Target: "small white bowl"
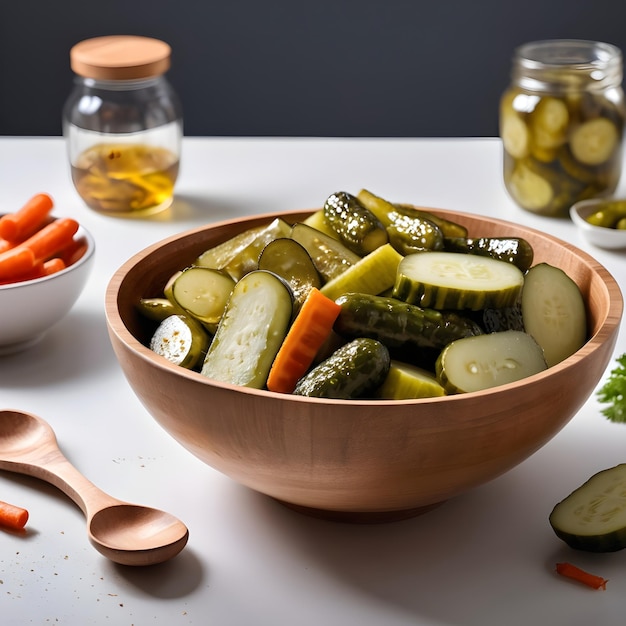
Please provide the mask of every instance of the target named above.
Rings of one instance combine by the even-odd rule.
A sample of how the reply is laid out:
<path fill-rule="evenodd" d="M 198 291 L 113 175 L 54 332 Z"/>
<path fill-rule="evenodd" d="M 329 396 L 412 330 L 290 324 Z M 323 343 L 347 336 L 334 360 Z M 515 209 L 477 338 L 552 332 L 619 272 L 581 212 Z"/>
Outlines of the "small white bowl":
<path fill-rule="evenodd" d="M 602 248 L 615 250 L 626 249 L 626 230 L 603 227 L 590 224 L 586 219 L 590 215 L 596 212 L 605 204 L 618 200 L 613 198 L 604 198 L 602 199 L 592 199 L 580 201 L 573 205 L 570 210 L 570 215 L 572 220 L 586 240 L 593 245 Z"/>
<path fill-rule="evenodd" d="M 95 249 L 95 242 L 92 235 L 81 225 L 75 237 L 85 239 L 87 248 L 83 256 L 70 266 L 49 276 L 0 286 L 0 356 L 17 352 L 32 346 L 42 339 L 45 334 L 70 311 L 84 288 L 92 268 Z"/>

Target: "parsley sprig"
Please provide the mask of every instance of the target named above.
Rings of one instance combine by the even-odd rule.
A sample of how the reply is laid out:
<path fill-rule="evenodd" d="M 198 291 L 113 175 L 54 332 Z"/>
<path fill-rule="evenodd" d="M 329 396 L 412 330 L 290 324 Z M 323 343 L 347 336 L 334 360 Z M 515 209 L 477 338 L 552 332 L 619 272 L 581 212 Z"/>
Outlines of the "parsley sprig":
<path fill-rule="evenodd" d="M 613 422 L 622 423 L 626 423 L 626 352 L 616 359 L 618 366 L 611 370 L 608 378 L 601 388 L 597 392 L 597 397 L 600 402 L 608 404 L 602 411 L 603 415 Z"/>

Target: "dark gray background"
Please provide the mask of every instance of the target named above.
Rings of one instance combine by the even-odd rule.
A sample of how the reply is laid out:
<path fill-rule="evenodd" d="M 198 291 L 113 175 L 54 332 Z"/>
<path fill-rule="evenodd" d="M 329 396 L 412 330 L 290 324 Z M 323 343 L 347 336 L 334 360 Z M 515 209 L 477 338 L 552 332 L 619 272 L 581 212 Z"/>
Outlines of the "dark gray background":
<path fill-rule="evenodd" d="M 497 101 L 507 82 L 513 48 L 526 41 L 550 38 L 577 38 L 607 41 L 626 51 L 626 2 L 614 0 L 321 0 L 303 2 L 296 0 L 109 0 L 100 3 L 83 0 L 3 0 L 0 10 L 0 135 L 60 135 L 62 106 L 72 86 L 68 49 L 79 40 L 106 34 L 136 34 L 165 39 L 173 47 L 173 67 L 167 75 L 183 100 L 186 135 L 299 136 L 497 136 Z"/>

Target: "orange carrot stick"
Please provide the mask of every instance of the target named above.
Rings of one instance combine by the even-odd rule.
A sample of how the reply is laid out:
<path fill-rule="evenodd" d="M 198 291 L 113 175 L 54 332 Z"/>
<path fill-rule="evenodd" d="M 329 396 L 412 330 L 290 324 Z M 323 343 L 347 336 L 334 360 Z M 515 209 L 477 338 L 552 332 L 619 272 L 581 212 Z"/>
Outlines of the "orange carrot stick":
<path fill-rule="evenodd" d="M 0 501 L 0 525 L 16 530 L 20 530 L 24 528 L 29 518 L 29 514 L 27 510 L 10 504 L 5 502 Z"/>
<path fill-rule="evenodd" d="M 0 279 L 11 279 L 27 273 L 34 269 L 37 260 L 33 251 L 29 248 L 18 246 L 0 254 Z"/>
<path fill-rule="evenodd" d="M 62 270 L 66 268 L 66 264 L 62 258 L 58 257 L 54 257 L 42 263 L 42 275 L 47 276 Z"/>
<path fill-rule="evenodd" d="M 14 243 L 2 238 L 0 238 L 0 253 L 2 253 L 14 247 Z"/>
<path fill-rule="evenodd" d="M 577 581 L 594 589 L 606 589 L 607 580 L 599 576 L 587 572 L 569 563 L 566 562 L 562 563 L 556 563 L 556 572 L 561 575 Z"/>
<path fill-rule="evenodd" d="M 305 374 L 323 343 L 328 338 L 341 307 L 314 287 L 309 293 L 282 344 L 275 358 L 269 373 L 266 385 L 269 390 L 281 393 L 292 393 L 298 380 Z"/>
<path fill-rule="evenodd" d="M 42 226 L 53 206 L 53 199 L 47 194 L 41 193 L 34 196 L 20 209 L 16 212 L 4 215 L 0 219 L 0 236 L 10 241 L 21 241 L 35 232 Z"/>
<path fill-rule="evenodd" d="M 84 255 L 87 250 L 87 241 L 84 237 L 80 237 L 71 240 L 67 246 L 57 252 L 57 256 L 61 258 L 65 262 L 66 266 L 72 265 L 80 259 Z"/>
<path fill-rule="evenodd" d="M 18 248 L 28 248 L 33 252 L 37 260 L 46 260 L 50 258 L 65 247 L 69 245 L 79 226 L 78 222 L 71 218 L 59 218 L 48 224 L 42 228 L 18 246 Z"/>

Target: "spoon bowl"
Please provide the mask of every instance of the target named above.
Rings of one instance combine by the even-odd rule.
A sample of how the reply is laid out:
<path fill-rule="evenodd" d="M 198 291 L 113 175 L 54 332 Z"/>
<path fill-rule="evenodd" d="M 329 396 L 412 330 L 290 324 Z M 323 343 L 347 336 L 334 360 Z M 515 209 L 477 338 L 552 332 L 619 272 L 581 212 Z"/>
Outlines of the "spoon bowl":
<path fill-rule="evenodd" d="M 153 565 L 173 558 L 184 548 L 188 540 L 188 530 L 182 522 L 167 512 L 118 500 L 100 490 L 72 466 L 59 449 L 54 432 L 48 423 L 32 414 L 14 410 L 0 410 L 0 469 L 32 476 L 43 480 L 57 487 L 73 500 L 85 514 L 87 521 L 88 537 L 91 543 L 102 555 L 119 564 L 135 566 Z"/>

